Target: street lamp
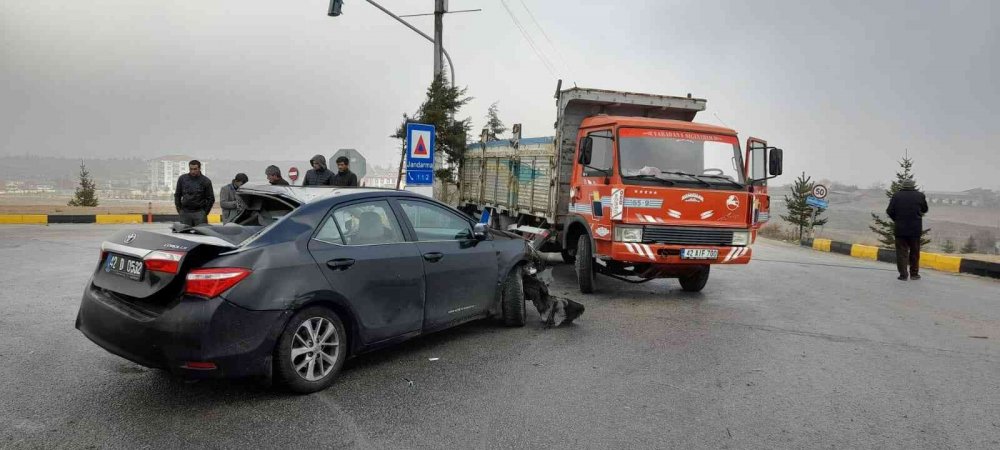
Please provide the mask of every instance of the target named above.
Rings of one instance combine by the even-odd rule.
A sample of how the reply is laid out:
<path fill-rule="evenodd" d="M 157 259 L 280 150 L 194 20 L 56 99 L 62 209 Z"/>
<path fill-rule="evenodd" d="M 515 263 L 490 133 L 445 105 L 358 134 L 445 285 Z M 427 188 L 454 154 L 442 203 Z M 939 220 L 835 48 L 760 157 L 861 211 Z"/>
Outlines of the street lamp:
<path fill-rule="evenodd" d="M 341 15 L 341 11 L 343 4 L 343 0 L 331 0 L 328 13 L 328 16 L 335 17 Z"/>
<path fill-rule="evenodd" d="M 366 0 L 366 1 L 414 31 L 435 45 L 435 50 L 440 49 L 440 53 L 447 59 L 451 75 L 451 86 L 455 87 L 455 77 L 454 66 L 450 57 L 447 51 L 435 41 L 435 39 L 421 31 L 411 24 L 382 6 L 372 0 Z M 329 5 L 328 16 L 336 17 L 342 14 L 343 0 L 331 0 Z M 447 1 L 438 0 L 436 3 L 435 15 L 443 15 L 447 5 Z M 441 36 L 441 21 L 436 19 L 435 24 L 436 29 L 435 34 Z M 435 64 L 435 65 L 435 76 L 443 70 Z"/>

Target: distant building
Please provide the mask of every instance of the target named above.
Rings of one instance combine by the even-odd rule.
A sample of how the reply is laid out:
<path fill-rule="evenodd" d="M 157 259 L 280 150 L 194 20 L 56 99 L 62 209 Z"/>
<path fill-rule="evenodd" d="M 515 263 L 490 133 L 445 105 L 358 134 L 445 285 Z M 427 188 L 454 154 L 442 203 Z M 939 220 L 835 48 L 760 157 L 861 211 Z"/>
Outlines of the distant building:
<path fill-rule="evenodd" d="M 155 192 L 172 191 L 175 187 L 179 176 L 189 172 L 188 162 L 196 158 L 183 155 L 166 155 L 148 161 L 149 181 L 150 191 Z M 201 169 L 202 174 L 208 175 L 207 166 L 206 161 L 201 161 L 202 164 Z"/>
<path fill-rule="evenodd" d="M 391 169 L 379 167 L 375 166 L 376 167 L 369 167 L 365 177 L 360 180 L 360 184 L 366 187 L 389 188 L 395 188 L 396 186 L 398 175 L 398 171 Z"/>
<path fill-rule="evenodd" d="M 932 191 L 926 192 L 927 199 L 932 204 L 958 205 L 976 207 L 986 207 L 998 205 L 1000 198 L 997 194 L 989 190 L 983 189 L 971 189 L 966 191 L 956 192 L 936 192 Z"/>

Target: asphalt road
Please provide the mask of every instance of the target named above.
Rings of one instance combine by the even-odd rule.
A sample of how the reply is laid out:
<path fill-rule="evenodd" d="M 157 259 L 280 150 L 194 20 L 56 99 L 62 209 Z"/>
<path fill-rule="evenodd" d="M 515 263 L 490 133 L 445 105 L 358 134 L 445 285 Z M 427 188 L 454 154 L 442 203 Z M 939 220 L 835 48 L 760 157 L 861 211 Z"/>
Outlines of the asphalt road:
<path fill-rule="evenodd" d="M 683 294 L 674 279 L 633 285 L 601 277 L 598 295 L 577 294 L 570 266 L 557 266 L 554 293 L 581 301 L 588 309 L 575 326 L 544 330 L 531 310 L 529 326 L 515 330 L 477 322 L 349 361 L 335 387 L 311 396 L 291 396 L 249 383 L 183 381 L 113 356 L 87 340 L 73 326 L 81 292 L 98 257 L 98 244 L 115 226 L 56 225 L 45 227 L 3 226 L 0 235 L 0 447 L 268 447 L 310 445 L 337 448 L 998 448 L 1000 437 L 1000 282 L 927 271 L 922 281 L 898 282 L 892 266 L 773 243 L 758 243 L 750 266 L 716 267 L 704 292 Z"/>

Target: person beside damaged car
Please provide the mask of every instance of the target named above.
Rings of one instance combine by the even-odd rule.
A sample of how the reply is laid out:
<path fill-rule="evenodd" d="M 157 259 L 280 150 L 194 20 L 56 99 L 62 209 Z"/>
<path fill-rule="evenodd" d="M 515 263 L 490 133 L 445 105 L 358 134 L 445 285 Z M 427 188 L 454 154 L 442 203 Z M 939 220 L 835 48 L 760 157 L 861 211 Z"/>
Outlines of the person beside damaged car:
<path fill-rule="evenodd" d="M 316 155 L 309 161 L 313 169 L 308 170 L 303 181 L 302 186 L 306 187 L 311 186 L 333 186 L 334 172 L 327 168 L 325 156 L 320 155 Z"/>

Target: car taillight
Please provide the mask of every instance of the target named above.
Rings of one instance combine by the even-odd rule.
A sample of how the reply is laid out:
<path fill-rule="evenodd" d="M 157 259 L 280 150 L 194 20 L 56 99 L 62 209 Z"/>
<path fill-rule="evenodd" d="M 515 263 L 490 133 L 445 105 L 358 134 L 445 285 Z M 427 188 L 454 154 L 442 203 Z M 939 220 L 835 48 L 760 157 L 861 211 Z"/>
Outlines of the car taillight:
<path fill-rule="evenodd" d="M 217 297 L 222 293 L 231 288 L 251 274 L 252 270 L 244 268 L 206 268 L 192 270 L 186 278 L 185 294 L 196 295 L 211 298 Z"/>
<path fill-rule="evenodd" d="M 160 251 L 153 251 L 145 256 L 143 259 L 147 270 L 170 274 L 175 274 L 179 273 L 180 265 L 181 261 L 186 254 L 182 252 Z"/>

